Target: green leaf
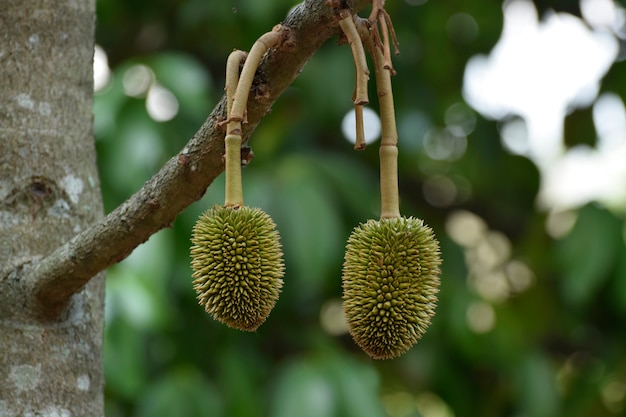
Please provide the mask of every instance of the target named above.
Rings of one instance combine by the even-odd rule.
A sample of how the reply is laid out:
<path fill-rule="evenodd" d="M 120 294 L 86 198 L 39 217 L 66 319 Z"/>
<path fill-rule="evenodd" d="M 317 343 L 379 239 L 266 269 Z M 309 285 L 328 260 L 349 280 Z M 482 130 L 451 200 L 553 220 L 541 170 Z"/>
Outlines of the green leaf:
<path fill-rule="evenodd" d="M 327 185 L 321 181 L 314 165 L 309 163 L 307 159 L 298 156 L 284 159 L 278 168 L 276 175 L 278 184 L 276 194 L 275 218 L 283 240 L 284 251 L 288 262 L 292 260 L 287 266 L 288 277 L 293 277 L 292 285 L 296 287 L 299 294 L 310 296 L 320 292 L 326 277 L 333 276 L 328 272 L 342 261 L 343 254 L 344 238 L 342 223 Z M 340 281 L 340 272 L 336 271 L 336 278 Z"/>
<path fill-rule="evenodd" d="M 338 396 L 340 410 L 339 415 L 343 417 L 384 417 L 385 413 L 379 400 L 378 393 L 378 376 L 375 368 L 361 363 L 346 355 L 346 356 L 332 358 L 326 364 L 327 370 L 333 380 Z"/>
<path fill-rule="evenodd" d="M 592 300 L 615 266 L 622 239 L 621 235 L 622 223 L 606 210 L 594 205 L 587 205 L 580 210 L 575 226 L 568 236 L 564 238 L 558 247 L 556 252 L 562 268 L 563 278 L 562 289 L 565 300 L 573 306 L 583 306 Z"/>
<path fill-rule="evenodd" d="M 294 416 L 327 417 L 381 417 L 386 416 L 378 397 L 378 375 L 373 366 L 359 362 L 347 355 L 331 354 L 312 358 L 302 359 L 289 365 L 282 374 L 275 392 L 272 417 Z"/>
<path fill-rule="evenodd" d="M 150 386 L 139 399 L 135 416 L 140 417 L 216 417 L 223 416 L 223 406 L 218 392 L 214 385 L 193 368 L 180 368 L 164 376 Z"/>
<path fill-rule="evenodd" d="M 246 349 L 238 349 L 233 347 L 229 349 L 219 352 L 219 378 L 218 382 L 226 402 L 226 412 L 229 417 L 245 417 L 259 414 L 259 411 L 264 404 L 263 397 L 263 390 L 259 388 L 258 374 L 261 367 L 259 363 L 263 358 L 259 358 L 254 350 L 250 346 Z"/>
<path fill-rule="evenodd" d="M 626 315 L 626 246 L 622 243 L 620 250 L 620 254 L 615 274 L 612 279 L 611 288 L 612 300 L 620 311 L 621 310 L 622 314 Z"/>
<path fill-rule="evenodd" d="M 353 158 L 335 154 L 328 155 L 315 155 L 314 161 L 320 174 L 324 176 L 329 185 L 335 189 L 336 196 L 340 203 L 348 208 L 350 212 L 355 214 L 354 217 L 365 220 L 378 215 L 380 211 L 379 181 L 377 176 L 372 174 L 358 158 Z"/>
<path fill-rule="evenodd" d="M 147 367 L 144 352 L 143 335 L 125 319 L 116 319 L 111 322 L 107 323 L 104 341 L 104 365 L 106 385 L 107 390 L 129 400 L 135 398 L 147 381 Z"/>
<path fill-rule="evenodd" d="M 519 394 L 518 399 L 518 407 L 522 410 L 521 414 L 534 417 L 547 417 L 559 415 L 559 395 L 557 390 L 556 381 L 555 370 L 550 362 L 546 357 L 539 353 L 531 353 L 517 366 L 515 380 Z"/>
<path fill-rule="evenodd" d="M 281 376 L 274 394 L 271 417 L 332 417 L 337 415 L 337 399 L 335 390 L 329 378 L 316 363 L 308 360 L 303 360 L 290 364 Z"/>

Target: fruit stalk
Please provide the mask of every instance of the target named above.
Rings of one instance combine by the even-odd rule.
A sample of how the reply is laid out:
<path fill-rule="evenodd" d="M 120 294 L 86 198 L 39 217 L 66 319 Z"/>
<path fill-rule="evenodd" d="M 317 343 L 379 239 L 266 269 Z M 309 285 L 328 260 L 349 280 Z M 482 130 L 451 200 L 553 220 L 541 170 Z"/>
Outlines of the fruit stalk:
<path fill-rule="evenodd" d="M 227 134 L 225 138 L 225 206 L 234 207 L 240 207 L 244 205 L 241 175 L 241 148 L 242 140 L 241 135 L 231 134 Z M 227 119 L 230 125 L 232 114 L 232 110 L 235 94 L 239 84 L 239 69 L 241 65 L 247 57 L 247 53 L 239 50 L 235 50 L 228 57 L 226 68 L 226 82 L 225 88 L 227 99 Z M 239 130 L 241 130 L 241 122 L 239 122 Z M 230 127 L 236 128 L 235 125 Z"/>
<path fill-rule="evenodd" d="M 262 35 L 253 45 L 246 59 L 237 85 L 229 115 L 227 121 L 227 134 L 237 135 L 242 136 L 241 124 L 244 120 L 246 107 L 250 90 L 253 82 L 255 73 L 262 58 L 267 50 L 278 45 L 284 36 L 280 32 L 282 26 L 277 25 L 273 30 Z"/>
<path fill-rule="evenodd" d="M 241 168 L 241 149 L 242 139 L 240 135 L 227 135 L 225 139 L 225 201 L 224 205 L 228 207 L 241 207 L 244 205 L 243 194 Z"/>
<path fill-rule="evenodd" d="M 363 105 L 355 104 L 354 108 L 355 112 L 356 132 L 356 136 L 354 148 L 356 150 L 363 150 L 366 146 L 365 138 L 364 133 Z"/>
<path fill-rule="evenodd" d="M 227 60 L 226 69 L 225 90 L 227 98 L 227 121 L 230 120 L 232 108 L 234 100 L 234 96 L 238 86 L 240 77 L 240 68 L 245 61 L 248 55 L 247 52 L 239 50 L 234 50 L 229 56 Z"/>
<path fill-rule="evenodd" d="M 399 151 L 397 147 L 398 137 L 396 126 L 394 103 L 391 81 L 391 69 L 385 68 L 385 60 L 383 52 L 370 41 L 368 45 L 374 58 L 374 62 L 377 92 L 379 100 L 382 137 L 379 151 L 380 161 L 381 212 L 381 219 L 401 217 L 399 207 L 398 174 L 397 160 Z"/>
<path fill-rule="evenodd" d="M 226 179 L 225 194 L 225 207 L 243 207 L 243 196 L 241 172 L 242 123 L 245 118 L 246 105 L 256 70 L 263 56 L 268 49 L 278 44 L 283 37 L 279 32 L 279 27 L 275 27 L 273 31 L 264 34 L 255 42 L 249 54 L 241 51 L 233 51 L 227 61 L 226 77 L 227 111 L 227 131 L 225 139 L 225 175 Z M 239 65 L 245 60 L 241 74 L 239 75 Z"/>

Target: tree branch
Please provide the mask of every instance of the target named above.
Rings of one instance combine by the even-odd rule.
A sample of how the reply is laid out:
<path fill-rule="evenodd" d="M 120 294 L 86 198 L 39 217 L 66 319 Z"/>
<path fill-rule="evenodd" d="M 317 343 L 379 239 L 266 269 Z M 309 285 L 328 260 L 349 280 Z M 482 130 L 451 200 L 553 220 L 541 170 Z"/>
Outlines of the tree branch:
<path fill-rule="evenodd" d="M 129 199 L 100 221 L 76 236 L 41 261 L 25 279 L 24 285 L 28 286 L 35 298 L 34 306 L 42 318 L 51 319 L 63 311 L 71 296 L 78 291 L 97 273 L 124 259 L 138 246 L 159 230 L 170 225 L 176 216 L 189 205 L 202 197 L 209 185 L 223 170 L 224 132 L 218 123 L 226 118 L 226 96 L 222 98 L 205 122 L 181 151 L 167 162 L 163 168 Z M 257 72 L 247 107 L 247 122 L 243 130 L 244 143 L 276 100 L 293 81 L 311 56 L 325 41 L 340 32 L 336 12 L 323 0 L 306 0 L 290 12 L 283 24 L 291 30 L 293 39 L 280 47 L 269 51 Z M 347 0 L 355 13 L 372 0 Z"/>

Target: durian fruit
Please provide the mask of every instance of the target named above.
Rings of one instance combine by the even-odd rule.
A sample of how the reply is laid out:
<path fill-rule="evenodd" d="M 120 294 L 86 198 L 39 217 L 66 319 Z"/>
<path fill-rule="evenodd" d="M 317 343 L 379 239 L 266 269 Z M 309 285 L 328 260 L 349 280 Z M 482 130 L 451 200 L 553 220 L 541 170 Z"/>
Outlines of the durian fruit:
<path fill-rule="evenodd" d="M 421 338 L 435 312 L 439 282 L 439 267 L 440 263 L 439 246 L 432 230 L 419 219 L 402 217 L 368 221 L 355 228 L 348 240 L 343 271 L 343 304 L 350 331 L 356 343 L 373 359 L 389 359 L 403 354 Z"/>
<path fill-rule="evenodd" d="M 201 215 L 193 229 L 192 237 L 191 260 L 193 283 L 199 303 L 217 320 L 231 327 L 247 331 L 255 331 L 267 318 L 277 301 L 283 282 L 284 266 L 279 235 L 271 218 L 259 208 L 251 208 L 244 205 L 241 175 L 241 123 L 244 118 L 247 99 L 256 68 L 265 51 L 281 39 L 281 35 L 275 31 L 263 36 L 253 47 L 249 55 L 241 51 L 234 51 L 227 61 L 226 80 L 227 108 L 227 133 L 225 139 L 225 174 L 226 178 L 225 201 L 224 206 L 215 206 Z M 239 67 L 245 59 L 240 81 Z"/>
<path fill-rule="evenodd" d="M 227 207 L 217 205 L 205 212 L 198 220 L 193 229 L 191 250 L 193 275 L 193 285 L 198 295 L 199 303 L 217 320 L 231 327 L 252 332 L 264 322 L 276 303 L 283 283 L 284 266 L 278 232 L 272 219 L 259 208 L 241 207 Z"/>
<path fill-rule="evenodd" d="M 380 107 L 382 136 L 380 150 L 381 220 L 370 220 L 354 229 L 348 240 L 343 267 L 343 305 L 350 332 L 358 345 L 374 359 L 389 359 L 402 355 L 422 337 L 436 308 L 441 260 L 439 246 L 432 230 L 421 219 L 401 217 L 399 209 L 397 162 L 397 136 L 390 76 L 391 68 L 386 63 L 381 49 L 370 40 L 368 47 L 374 58 L 376 81 Z"/>

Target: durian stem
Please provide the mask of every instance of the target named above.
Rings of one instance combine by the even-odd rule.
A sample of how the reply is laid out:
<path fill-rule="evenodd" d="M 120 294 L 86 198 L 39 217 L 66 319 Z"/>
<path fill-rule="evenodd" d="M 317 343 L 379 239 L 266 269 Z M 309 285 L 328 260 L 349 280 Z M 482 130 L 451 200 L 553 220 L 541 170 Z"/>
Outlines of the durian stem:
<path fill-rule="evenodd" d="M 240 207 L 244 205 L 243 198 L 241 167 L 241 151 L 242 137 L 239 135 L 227 135 L 225 139 L 225 204 L 223 205 L 230 207 Z"/>
<path fill-rule="evenodd" d="M 354 148 L 356 150 L 363 150 L 366 146 L 364 134 L 363 106 L 361 105 L 355 104 L 354 108 L 355 112 L 356 132 L 356 136 Z"/>
<path fill-rule="evenodd" d="M 390 145 L 386 146 L 381 145 L 379 149 L 380 164 L 381 198 L 381 219 L 390 218 L 400 218 L 399 203 L 398 180 L 397 170 L 398 148 Z"/>
<path fill-rule="evenodd" d="M 394 103 L 391 80 L 391 67 L 387 70 L 383 51 L 375 45 L 368 31 L 360 31 L 367 37 L 363 39 L 374 59 L 377 92 L 379 99 L 382 136 L 379 152 L 380 160 L 381 211 L 381 219 L 388 218 L 400 218 L 399 204 L 398 173 L 397 161 L 398 153 L 397 143 L 398 139 L 395 116 Z M 369 26 L 368 22 L 364 23 Z"/>
<path fill-rule="evenodd" d="M 241 167 L 242 123 L 244 119 L 249 94 L 256 70 L 263 56 L 268 49 L 279 44 L 283 37 L 280 32 L 281 26 L 277 25 L 272 31 L 261 36 L 254 44 L 249 54 L 242 51 L 235 51 L 229 55 L 226 71 L 227 119 L 227 131 L 225 139 L 225 206 L 234 207 L 244 206 L 243 197 Z M 245 60 L 241 74 L 239 76 L 239 65 Z"/>
<path fill-rule="evenodd" d="M 282 25 L 276 25 L 273 30 L 262 35 L 253 45 L 245 61 L 233 99 L 231 110 L 228 119 L 227 134 L 241 135 L 241 123 L 244 119 L 249 93 L 251 88 L 255 73 L 262 58 L 267 50 L 278 45 L 283 38 L 283 34 L 281 33 Z"/>
<path fill-rule="evenodd" d="M 225 138 L 225 206 L 233 207 L 236 206 L 243 206 L 243 196 L 241 176 L 241 154 L 240 150 L 242 141 L 241 135 L 231 135 L 227 134 Z M 230 125 L 232 108 L 235 93 L 239 83 L 239 68 L 247 56 L 246 52 L 238 50 L 234 50 L 228 57 L 226 68 L 226 75 L 225 90 L 227 98 L 227 119 Z M 241 124 L 238 121 L 240 129 Z"/>
<path fill-rule="evenodd" d="M 372 36 L 374 37 L 373 42 L 377 47 L 382 49 L 384 58 L 384 68 L 390 70 L 392 76 L 396 73 L 391 60 L 390 43 L 390 35 L 394 46 L 394 52 L 397 56 L 399 53 L 398 42 L 391 18 L 385 9 L 385 0 L 372 0 L 372 10 L 368 19 L 371 26 L 380 28 L 380 35 L 378 29 L 373 29 Z"/>
<path fill-rule="evenodd" d="M 362 40 L 355 25 L 352 12 L 346 8 L 339 11 L 340 20 L 339 24 L 351 48 L 352 53 L 355 66 L 356 78 L 353 98 L 355 113 L 355 123 L 356 137 L 354 149 L 361 150 L 365 148 L 363 117 L 363 105 L 368 104 L 369 102 L 367 87 L 370 73 L 368 67 Z"/>
<path fill-rule="evenodd" d="M 389 36 L 389 31 L 387 25 L 387 17 L 386 13 L 384 9 L 380 9 L 379 14 L 377 18 L 382 34 L 383 40 L 383 50 L 384 62 L 383 67 L 388 70 L 389 70 L 391 74 L 395 74 L 395 70 L 393 69 L 393 65 L 391 60 Z"/>
<path fill-rule="evenodd" d="M 236 90 L 239 83 L 239 74 L 240 68 L 247 56 L 247 52 L 239 50 L 234 50 L 229 56 L 227 60 L 226 69 L 225 91 L 227 98 L 227 120 L 230 118 Z"/>
<path fill-rule="evenodd" d="M 369 103 L 367 88 L 367 82 L 369 79 L 369 71 L 362 42 L 355 25 L 351 11 L 347 9 L 344 9 L 339 12 L 340 17 L 339 24 L 349 43 L 352 53 L 356 71 L 355 91 L 353 100 L 356 105 L 363 105 Z"/>

